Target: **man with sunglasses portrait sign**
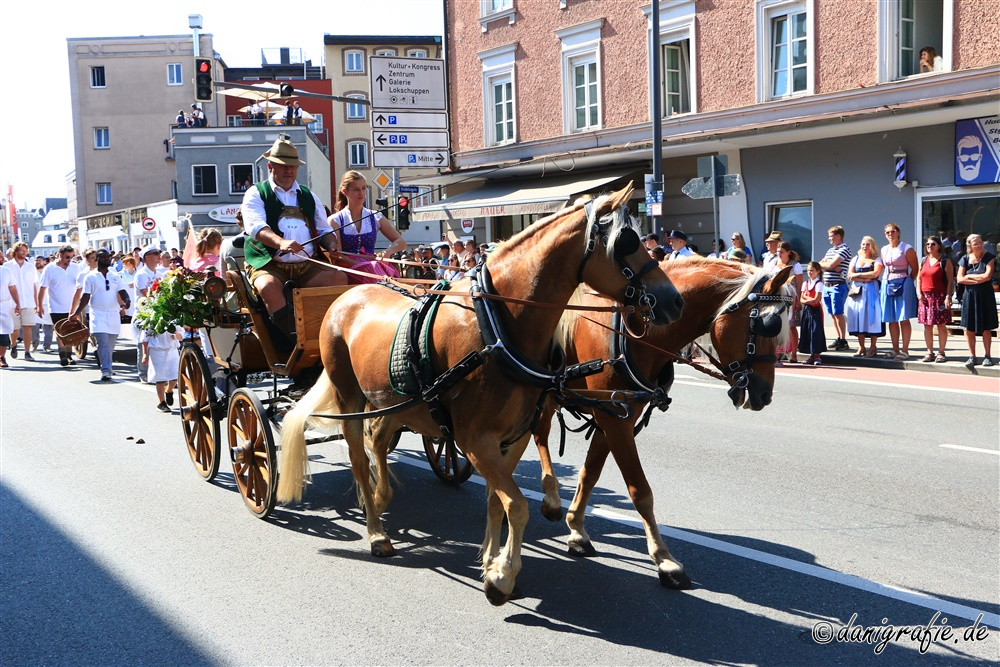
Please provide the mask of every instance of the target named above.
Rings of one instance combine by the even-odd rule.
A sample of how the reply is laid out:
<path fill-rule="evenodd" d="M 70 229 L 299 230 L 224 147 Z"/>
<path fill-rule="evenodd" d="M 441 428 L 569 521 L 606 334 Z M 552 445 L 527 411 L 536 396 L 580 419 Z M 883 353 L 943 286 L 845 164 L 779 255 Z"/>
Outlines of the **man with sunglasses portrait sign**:
<path fill-rule="evenodd" d="M 102 248 L 96 252 L 97 269 L 86 276 L 84 283 L 83 294 L 77 308 L 70 317 L 78 320 L 82 312 L 89 306 L 89 324 L 91 333 L 97 344 L 97 355 L 101 368 L 101 382 L 110 382 L 112 374 L 112 355 L 121 327 L 121 317 L 130 304 L 130 299 L 120 276 L 110 269 L 111 255 L 107 250 Z"/>
<path fill-rule="evenodd" d="M 956 148 L 955 185 L 961 185 L 1000 183 L 1000 117 L 978 119 L 957 121 L 955 128 Z"/>

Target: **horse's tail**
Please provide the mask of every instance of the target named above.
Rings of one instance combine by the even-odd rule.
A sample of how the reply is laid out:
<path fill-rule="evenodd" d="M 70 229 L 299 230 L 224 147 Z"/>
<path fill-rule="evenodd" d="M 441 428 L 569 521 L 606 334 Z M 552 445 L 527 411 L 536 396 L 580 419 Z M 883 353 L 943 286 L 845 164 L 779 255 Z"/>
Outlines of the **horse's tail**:
<path fill-rule="evenodd" d="M 277 498 L 278 502 L 301 501 L 304 485 L 308 475 L 308 457 L 306 451 L 305 429 L 310 416 L 315 413 L 336 412 L 335 398 L 333 386 L 328 374 L 324 371 L 313 386 L 291 411 L 287 413 L 282 421 L 281 436 L 281 459 L 277 490 Z"/>

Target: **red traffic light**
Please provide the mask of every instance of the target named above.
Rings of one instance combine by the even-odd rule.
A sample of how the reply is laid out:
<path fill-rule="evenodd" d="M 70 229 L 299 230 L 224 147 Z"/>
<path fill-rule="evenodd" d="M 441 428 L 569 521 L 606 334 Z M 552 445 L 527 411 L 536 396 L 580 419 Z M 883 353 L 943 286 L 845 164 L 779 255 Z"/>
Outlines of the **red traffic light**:
<path fill-rule="evenodd" d="M 211 63 L 206 60 L 199 60 L 198 65 L 198 71 L 201 73 L 205 73 L 210 71 L 211 67 Z"/>
<path fill-rule="evenodd" d="M 400 208 L 404 208 L 408 206 L 409 205 L 409 201 L 407 197 L 399 197 L 398 201 L 398 205 Z"/>

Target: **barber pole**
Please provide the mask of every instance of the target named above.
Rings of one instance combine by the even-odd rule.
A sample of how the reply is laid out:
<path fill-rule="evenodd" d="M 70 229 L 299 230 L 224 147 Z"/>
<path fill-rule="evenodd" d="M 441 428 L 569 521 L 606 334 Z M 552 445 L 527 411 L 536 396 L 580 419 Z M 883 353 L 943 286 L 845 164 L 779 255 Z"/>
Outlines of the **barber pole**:
<path fill-rule="evenodd" d="M 901 188 L 905 186 L 907 182 L 907 155 L 901 148 L 894 154 L 895 164 L 895 175 L 894 184 L 897 188 Z"/>

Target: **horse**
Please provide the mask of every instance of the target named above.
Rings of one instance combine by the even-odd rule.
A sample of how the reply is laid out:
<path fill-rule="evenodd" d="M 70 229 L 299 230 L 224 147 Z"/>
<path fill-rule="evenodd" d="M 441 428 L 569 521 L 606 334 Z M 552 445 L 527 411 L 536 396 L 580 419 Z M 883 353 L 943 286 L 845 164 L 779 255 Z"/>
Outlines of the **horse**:
<path fill-rule="evenodd" d="M 663 410 L 670 403 L 666 396 L 673 379 L 673 361 L 682 348 L 709 332 L 723 374 L 731 382 L 730 396 L 735 406 L 759 411 L 771 402 L 777 346 L 786 342 L 789 320 L 780 313 L 793 298 L 794 287 L 787 285 L 790 267 L 773 274 L 753 266 L 712 259 L 663 260 L 659 265 L 686 300 L 682 317 L 668 326 L 650 326 L 639 344 L 632 344 L 627 352 L 631 362 L 626 370 L 622 353 L 614 367 L 577 381 L 574 385 L 600 391 L 656 390 Z M 653 496 L 638 456 L 635 437 L 642 406 L 637 405 L 626 419 L 601 410 L 580 410 L 592 414 L 596 426 L 566 519 L 569 528 L 568 553 L 574 556 L 591 556 L 597 554 L 584 527 L 586 507 L 610 451 L 613 455 L 644 525 L 648 552 L 656 566 L 661 585 L 677 590 L 691 586 L 683 565 L 672 556 L 659 531 L 653 508 Z M 570 364 L 578 359 L 615 358 L 611 314 L 582 315 L 576 311 L 567 311 L 560 323 L 558 339 Z M 554 522 L 561 518 L 562 507 L 547 441 L 555 406 L 550 399 L 534 432 L 542 467 L 543 515 Z M 578 291 L 570 303 L 606 305 L 606 299 Z"/>
<path fill-rule="evenodd" d="M 637 224 L 624 207 L 632 192 L 631 184 L 620 191 L 571 206 L 541 220 L 496 247 L 439 302 L 424 358 L 438 381 L 459 367 L 464 374 L 435 396 L 436 403 L 404 399 L 391 385 L 390 354 L 398 327 L 414 306 L 413 296 L 378 285 L 354 287 L 332 303 L 321 324 L 320 347 L 324 371 L 315 385 L 284 418 L 282 429 L 282 458 L 277 491 L 279 501 L 299 500 L 307 472 L 304 431 L 310 415 L 327 412 L 381 417 L 369 425 L 367 442 L 362 421 L 353 418 L 340 421 L 365 517 L 371 553 L 377 557 L 392 556 L 395 550 L 379 519 L 392 496 L 387 473 L 387 452 L 392 435 L 402 428 L 434 437 L 450 434 L 487 483 L 487 528 L 481 553 L 485 595 L 494 606 L 508 601 L 521 566 L 520 551 L 529 506 L 513 479 L 513 470 L 524 451 L 544 391 L 552 390 L 552 377 L 546 366 L 559 317 L 577 286 L 583 282 L 618 302 L 631 298 L 646 303 L 653 322 L 666 324 L 679 318 L 684 303 L 675 288 L 640 245 Z M 377 467 L 377 488 L 372 492 L 368 452 Z M 507 540 L 501 552 L 500 535 L 504 514 L 508 522 Z"/>

